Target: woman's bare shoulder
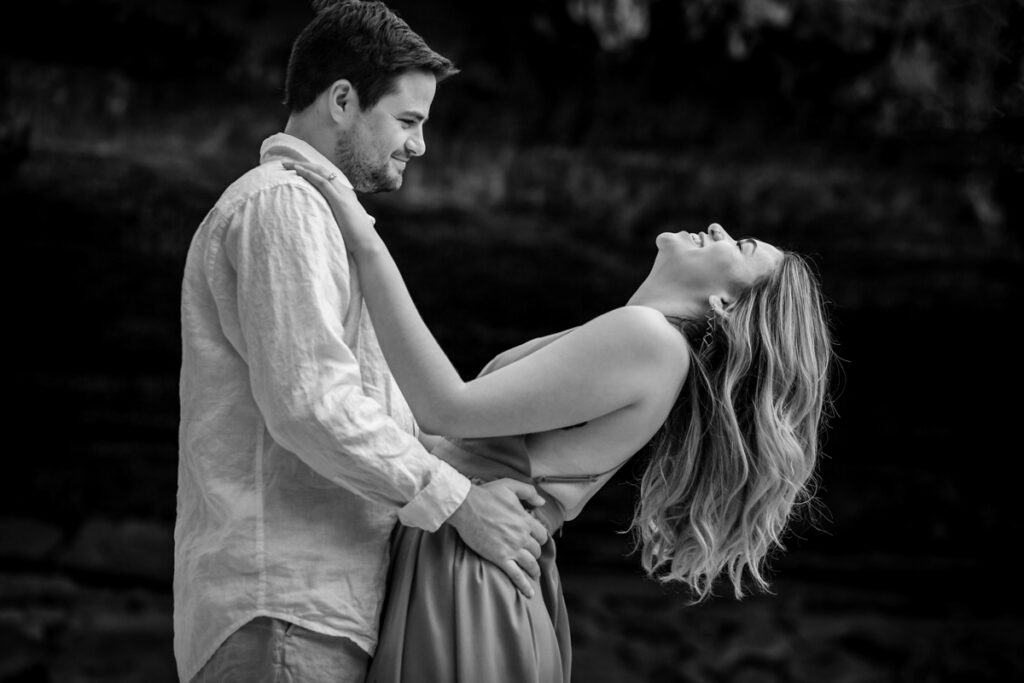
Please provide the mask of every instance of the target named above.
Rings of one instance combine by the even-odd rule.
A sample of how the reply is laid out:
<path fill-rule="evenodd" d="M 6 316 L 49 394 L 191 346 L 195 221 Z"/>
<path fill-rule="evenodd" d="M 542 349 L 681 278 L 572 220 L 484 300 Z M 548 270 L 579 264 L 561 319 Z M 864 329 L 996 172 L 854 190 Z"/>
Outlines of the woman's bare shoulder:
<path fill-rule="evenodd" d="M 462 437 L 491 436 L 542 432 L 599 418 L 620 410 L 662 399 L 666 391 L 675 392 L 685 378 L 689 363 L 685 342 L 678 330 L 654 310 L 630 306 L 605 313 L 557 338 L 536 351 L 467 383 L 446 403 L 437 408 L 436 425 L 428 430 Z"/>
<path fill-rule="evenodd" d="M 684 336 L 676 326 L 668 321 L 662 313 L 651 307 L 640 305 L 627 305 L 612 310 L 593 319 L 583 327 L 590 328 L 593 333 L 613 336 L 634 349 L 636 353 L 648 358 L 678 360 L 680 354 L 689 357 L 689 346 Z"/>
<path fill-rule="evenodd" d="M 689 344 L 676 326 L 669 322 L 663 313 L 649 306 L 627 305 L 599 315 L 573 332 L 598 336 L 608 345 L 616 348 L 621 359 L 631 361 L 635 368 L 649 367 L 654 373 L 675 369 L 685 374 L 689 369 Z"/>

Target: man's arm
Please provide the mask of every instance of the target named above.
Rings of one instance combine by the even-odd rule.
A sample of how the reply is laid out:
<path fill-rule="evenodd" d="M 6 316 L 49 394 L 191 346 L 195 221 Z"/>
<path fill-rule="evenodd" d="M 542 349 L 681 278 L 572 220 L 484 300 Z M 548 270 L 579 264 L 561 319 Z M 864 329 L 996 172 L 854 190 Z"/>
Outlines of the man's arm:
<path fill-rule="evenodd" d="M 417 439 L 394 423 L 379 404 L 363 394 L 357 360 L 343 340 L 342 313 L 349 304 L 349 273 L 345 246 L 323 199 L 312 187 L 284 184 L 259 193 L 237 209 L 224 246 L 238 276 L 238 306 L 252 391 L 272 437 L 329 480 L 371 500 L 398 507 L 401 523 L 433 531 L 459 511 L 451 521 L 463 536 L 496 536 L 500 548 L 486 548 L 480 553 L 500 566 L 511 558 L 532 574 L 537 572 L 535 560 L 520 557 L 524 548 L 534 549 L 537 523 L 520 506 L 517 494 L 472 488 L 468 480 L 446 463 L 428 454 Z M 502 519 L 489 520 L 481 514 L 494 514 Z"/>
<path fill-rule="evenodd" d="M 321 475 L 366 498 L 398 508 L 402 523 L 434 531 L 461 505 L 469 489 L 469 481 L 445 463 L 426 454 L 415 438 L 401 429 L 377 403 L 363 394 L 357 360 L 343 340 L 342 314 L 349 304 L 349 273 L 343 245 L 313 190 L 285 184 L 264 191 L 250 198 L 236 210 L 224 247 L 236 271 L 238 306 L 252 391 L 272 436 Z"/>

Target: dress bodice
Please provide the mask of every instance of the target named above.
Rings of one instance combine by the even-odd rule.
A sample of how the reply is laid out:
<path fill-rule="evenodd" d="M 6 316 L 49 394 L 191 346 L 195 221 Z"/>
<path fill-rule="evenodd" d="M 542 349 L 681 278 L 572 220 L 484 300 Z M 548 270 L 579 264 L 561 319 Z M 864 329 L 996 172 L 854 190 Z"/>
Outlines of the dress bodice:
<path fill-rule="evenodd" d="M 434 448 L 433 454 L 447 462 L 476 483 L 491 481 L 503 478 L 509 478 L 536 485 L 538 491 L 546 500 L 545 505 L 533 511 L 551 533 L 557 530 L 565 522 L 566 512 L 559 500 L 543 489 L 543 483 L 593 483 L 608 472 L 586 474 L 533 476 L 525 434 L 516 436 L 443 440 Z"/>
<path fill-rule="evenodd" d="M 553 474 L 533 476 L 526 435 L 511 436 L 457 439 L 444 439 L 433 449 L 433 454 L 450 464 L 473 481 L 484 482 L 504 478 L 510 478 L 536 485 L 538 491 L 547 501 L 543 507 L 535 509 L 534 513 L 551 532 L 560 528 L 565 519 L 566 511 L 557 499 L 541 487 L 545 483 L 593 483 L 619 466 L 608 471 L 584 474 Z M 507 352 L 494 359 L 481 371 L 480 376 L 492 372 L 536 350 L 540 346 L 529 343 L 511 352 Z"/>

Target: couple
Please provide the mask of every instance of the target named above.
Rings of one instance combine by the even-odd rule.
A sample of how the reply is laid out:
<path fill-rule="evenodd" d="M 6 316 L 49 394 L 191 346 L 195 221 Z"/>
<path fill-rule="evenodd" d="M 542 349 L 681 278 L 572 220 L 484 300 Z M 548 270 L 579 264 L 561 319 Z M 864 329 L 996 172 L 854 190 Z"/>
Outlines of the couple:
<path fill-rule="evenodd" d="M 294 43 L 287 71 L 286 102 L 291 112 L 285 131 L 264 141 L 260 164 L 229 187 L 204 220 L 191 243 L 183 278 L 180 455 L 174 579 L 175 653 L 181 681 L 565 682 L 570 678 L 569 628 L 550 539 L 633 454 L 652 443 L 634 520 L 645 570 L 663 580 L 682 581 L 703 600 L 721 575 L 739 595 L 745 577 L 764 588 L 761 569 L 814 471 L 831 348 L 817 283 L 801 258 L 754 239 L 735 240 L 716 224 L 703 233 L 661 233 L 651 273 L 625 305 L 570 330 L 527 342 L 500 355 L 471 382 L 462 381 L 418 315 L 396 267 L 354 193 L 397 190 L 407 162 L 425 152 L 423 131 L 438 82 L 457 70 L 380 2 L 327 2 Z"/>

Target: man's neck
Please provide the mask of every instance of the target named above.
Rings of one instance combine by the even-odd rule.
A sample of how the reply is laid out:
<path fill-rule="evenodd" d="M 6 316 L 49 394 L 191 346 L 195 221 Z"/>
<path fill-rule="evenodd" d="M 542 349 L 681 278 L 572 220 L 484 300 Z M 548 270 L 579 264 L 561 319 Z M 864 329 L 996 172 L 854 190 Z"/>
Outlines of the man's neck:
<path fill-rule="evenodd" d="M 291 114 L 285 126 L 284 132 L 307 143 L 329 160 L 333 159 L 334 147 L 332 137 L 319 127 L 312 125 L 308 119 L 300 115 Z"/>

